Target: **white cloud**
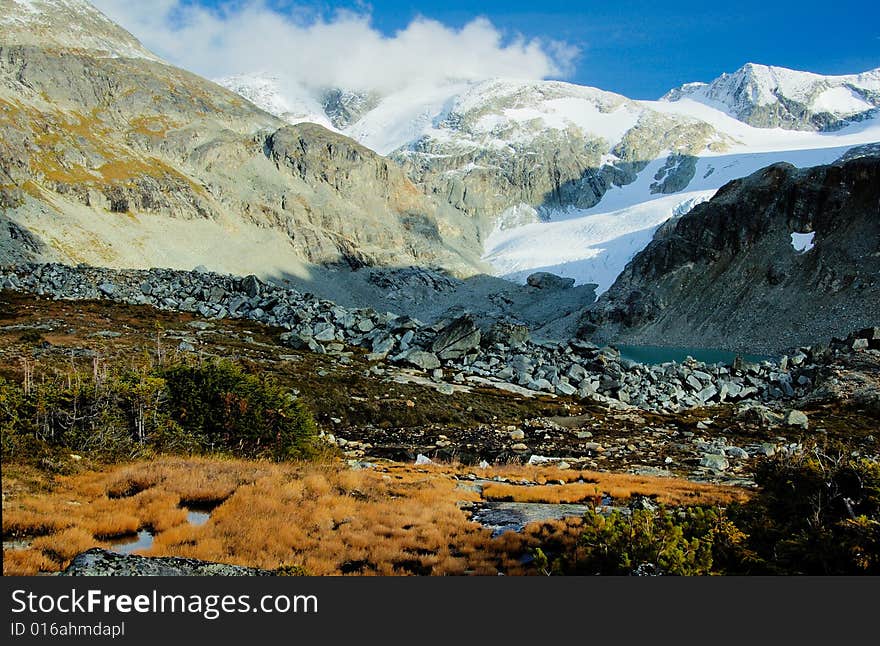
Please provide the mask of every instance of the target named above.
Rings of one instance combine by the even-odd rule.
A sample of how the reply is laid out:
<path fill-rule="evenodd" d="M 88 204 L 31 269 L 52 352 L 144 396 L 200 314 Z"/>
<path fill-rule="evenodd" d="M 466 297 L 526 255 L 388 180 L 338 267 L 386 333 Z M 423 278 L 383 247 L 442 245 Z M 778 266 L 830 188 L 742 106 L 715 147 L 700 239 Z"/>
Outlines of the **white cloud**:
<path fill-rule="evenodd" d="M 127 0 L 92 0 L 95 5 L 139 38 L 148 47 L 168 61 L 211 78 L 235 74 L 268 73 L 290 83 L 311 87 L 339 86 L 352 89 L 390 91 L 418 82 L 440 82 L 447 79 L 481 80 L 494 77 L 537 79 L 570 75 L 579 50 L 564 43 L 519 37 L 506 38 L 487 18 L 477 18 L 458 30 L 426 18 L 416 18 L 408 27 L 388 37 L 374 28 L 367 13 L 339 12 L 329 21 L 303 9 L 284 16 L 258 0 L 226 3 L 215 11 L 177 0 L 154 0 L 146 3 Z"/>

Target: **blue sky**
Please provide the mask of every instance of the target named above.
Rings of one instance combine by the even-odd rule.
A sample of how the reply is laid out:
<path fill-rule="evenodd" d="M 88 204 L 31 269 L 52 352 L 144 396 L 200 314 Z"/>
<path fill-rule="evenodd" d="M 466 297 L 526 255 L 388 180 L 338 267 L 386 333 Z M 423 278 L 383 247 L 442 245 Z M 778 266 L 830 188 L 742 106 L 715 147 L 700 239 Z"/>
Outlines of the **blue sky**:
<path fill-rule="evenodd" d="M 435 20 L 452 29 L 460 29 L 478 17 L 485 17 L 502 33 L 505 44 L 517 34 L 546 43 L 559 40 L 580 50 L 566 74 L 550 74 L 578 83 L 596 86 L 635 98 L 657 98 L 667 90 L 688 81 L 708 81 L 725 71 L 733 71 L 748 61 L 831 74 L 851 73 L 880 67 L 880 2 L 855 2 L 844 0 L 823 3 L 750 0 L 730 3 L 696 2 L 602 1 L 565 2 L 546 0 L 471 3 L 463 0 L 422 1 L 331 2 L 287 0 L 265 0 L 271 8 L 302 25 L 318 18 L 332 23 L 342 9 L 369 16 L 371 28 L 390 38 L 420 17 Z M 206 7 L 229 6 L 228 0 L 186 0 L 186 4 Z M 150 38 L 126 24 L 150 46 Z M 197 59 L 190 67 L 200 67 Z"/>

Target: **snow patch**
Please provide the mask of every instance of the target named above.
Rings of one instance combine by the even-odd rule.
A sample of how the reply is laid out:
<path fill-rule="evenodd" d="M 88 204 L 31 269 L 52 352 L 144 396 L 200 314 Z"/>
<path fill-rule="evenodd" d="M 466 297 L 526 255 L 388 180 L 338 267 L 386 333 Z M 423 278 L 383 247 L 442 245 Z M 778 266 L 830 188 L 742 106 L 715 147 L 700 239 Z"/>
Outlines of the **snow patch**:
<path fill-rule="evenodd" d="M 799 253 L 806 253 L 814 248 L 814 240 L 815 234 L 814 232 L 808 233 L 799 233 L 793 232 L 791 235 L 791 243 L 793 248 Z"/>
<path fill-rule="evenodd" d="M 813 102 L 811 107 L 817 112 L 826 112 L 842 116 L 848 116 L 871 110 L 875 107 L 849 87 L 842 86 L 838 87 L 830 88 L 819 94 Z"/>

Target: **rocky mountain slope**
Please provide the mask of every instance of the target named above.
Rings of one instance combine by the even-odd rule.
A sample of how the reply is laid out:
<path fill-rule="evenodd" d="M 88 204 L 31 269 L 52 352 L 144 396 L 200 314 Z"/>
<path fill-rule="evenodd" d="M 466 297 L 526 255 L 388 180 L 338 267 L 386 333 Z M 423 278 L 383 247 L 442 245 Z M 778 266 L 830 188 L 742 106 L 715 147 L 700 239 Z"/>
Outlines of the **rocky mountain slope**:
<path fill-rule="evenodd" d="M 799 170 L 788 164 L 775 164 L 743 179 L 726 184 L 713 199 L 662 226 L 650 244 L 636 256 L 613 285 L 586 314 L 584 335 L 599 340 L 614 339 L 636 344 L 717 347 L 726 349 L 774 352 L 810 343 L 818 338 L 846 335 L 850 330 L 875 324 L 880 316 L 880 157 L 852 155 L 850 159 L 831 165 Z"/>
<path fill-rule="evenodd" d="M 83 0 L 0 0 L 0 219 L 0 248 L 4 260 L 38 259 L 133 267 L 164 266 L 186 268 L 203 265 L 220 270 L 267 275 L 308 274 L 307 263 L 379 264 L 431 264 L 462 274 L 478 271 L 480 248 L 474 222 L 448 205 L 424 195 L 394 163 L 343 136 L 312 124 L 290 125 L 215 84 L 159 61 L 133 38 Z"/>

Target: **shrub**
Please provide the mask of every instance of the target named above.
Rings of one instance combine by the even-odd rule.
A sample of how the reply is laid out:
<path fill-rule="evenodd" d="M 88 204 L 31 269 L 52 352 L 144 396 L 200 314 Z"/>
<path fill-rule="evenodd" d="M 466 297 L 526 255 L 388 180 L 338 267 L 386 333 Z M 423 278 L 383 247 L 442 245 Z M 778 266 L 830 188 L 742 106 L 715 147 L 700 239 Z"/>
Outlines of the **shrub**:
<path fill-rule="evenodd" d="M 817 445 L 799 454 L 779 457 L 765 462 L 757 469 L 756 480 L 761 488 L 761 494 L 742 508 L 738 514 L 737 523 L 749 534 L 751 547 L 765 560 L 769 571 L 782 574 L 840 575 L 863 574 L 880 574 L 880 463 L 852 454 L 848 447 Z"/>
<path fill-rule="evenodd" d="M 551 540 L 534 552 L 536 569 L 544 574 L 609 575 L 702 575 L 746 571 L 755 558 L 746 547 L 746 535 L 737 528 L 723 510 L 717 507 L 693 507 L 674 509 L 661 508 L 657 509 L 616 510 L 606 515 L 591 511 L 585 515 L 577 543 L 574 548 L 562 546 L 559 556 L 552 560 L 549 555 L 557 545 Z"/>
<path fill-rule="evenodd" d="M 3 458 L 37 460 L 65 448 L 110 459 L 143 457 L 154 452 L 189 453 L 208 451 L 231 451 L 246 457 L 269 457 L 280 460 L 311 457 L 315 450 L 316 426 L 308 410 L 271 379 L 246 373 L 230 362 L 201 366 L 176 365 L 160 371 L 144 369 L 73 371 L 42 374 L 23 385 L 0 378 L 0 438 Z"/>
<path fill-rule="evenodd" d="M 316 425 L 309 411 L 271 378 L 246 373 L 239 367 L 228 362 L 217 362 L 200 366 L 178 365 L 162 371 L 168 394 L 168 409 L 172 420 L 185 430 L 201 438 L 203 443 L 211 449 L 234 450 L 238 455 L 253 456 L 267 456 L 279 460 L 311 457 L 315 452 Z"/>

